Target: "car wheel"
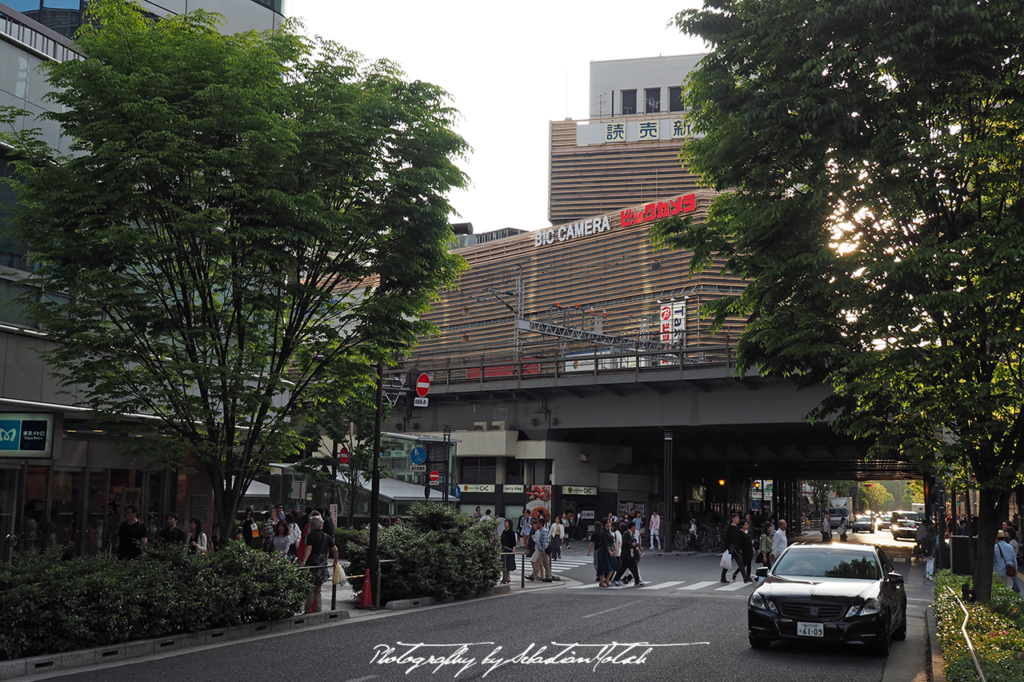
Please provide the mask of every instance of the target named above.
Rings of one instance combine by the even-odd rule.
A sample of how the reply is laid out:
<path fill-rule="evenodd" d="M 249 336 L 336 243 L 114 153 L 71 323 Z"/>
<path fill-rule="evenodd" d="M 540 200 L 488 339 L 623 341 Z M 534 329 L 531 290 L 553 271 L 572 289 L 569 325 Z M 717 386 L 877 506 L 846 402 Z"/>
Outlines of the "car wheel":
<path fill-rule="evenodd" d="M 749 643 L 752 648 L 759 649 L 764 649 L 769 647 L 771 643 L 771 640 L 749 636 Z"/>

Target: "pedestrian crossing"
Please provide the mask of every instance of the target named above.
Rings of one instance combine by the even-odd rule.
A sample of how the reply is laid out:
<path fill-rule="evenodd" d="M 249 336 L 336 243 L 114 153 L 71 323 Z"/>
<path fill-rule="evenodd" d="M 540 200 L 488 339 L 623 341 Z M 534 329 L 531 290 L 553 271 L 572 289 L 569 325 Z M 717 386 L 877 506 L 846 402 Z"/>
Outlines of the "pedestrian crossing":
<path fill-rule="evenodd" d="M 567 557 L 560 559 L 552 560 L 551 565 L 552 573 L 557 573 L 569 570 L 583 566 L 593 566 L 593 557 L 581 556 L 583 557 Z"/>
<path fill-rule="evenodd" d="M 739 592 L 745 588 L 749 591 L 753 591 L 754 585 L 749 583 L 739 582 L 733 582 L 723 585 L 720 580 L 711 580 L 709 581 L 700 581 L 688 584 L 684 581 L 669 581 L 658 583 L 649 583 L 644 587 L 638 589 L 631 585 L 623 588 L 611 588 L 611 591 L 627 589 L 639 592 L 647 592 L 663 590 L 668 590 L 670 594 L 676 592 L 689 593 L 701 591 L 708 592 L 712 591 L 719 592 Z M 595 590 L 600 586 L 597 582 L 573 586 L 566 588 L 572 590 Z"/>

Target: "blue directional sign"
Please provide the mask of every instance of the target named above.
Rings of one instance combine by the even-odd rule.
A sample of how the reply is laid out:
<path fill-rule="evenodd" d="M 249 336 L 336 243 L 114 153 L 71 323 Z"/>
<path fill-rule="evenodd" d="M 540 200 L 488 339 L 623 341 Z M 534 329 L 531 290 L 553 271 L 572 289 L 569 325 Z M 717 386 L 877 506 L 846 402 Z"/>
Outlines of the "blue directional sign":
<path fill-rule="evenodd" d="M 425 463 L 427 458 L 426 450 L 422 447 L 417 446 L 412 449 L 410 455 L 412 463 L 417 465 L 421 465 Z"/>
<path fill-rule="evenodd" d="M 461 486 L 456 485 L 454 489 L 454 497 L 457 499 L 461 497 Z"/>

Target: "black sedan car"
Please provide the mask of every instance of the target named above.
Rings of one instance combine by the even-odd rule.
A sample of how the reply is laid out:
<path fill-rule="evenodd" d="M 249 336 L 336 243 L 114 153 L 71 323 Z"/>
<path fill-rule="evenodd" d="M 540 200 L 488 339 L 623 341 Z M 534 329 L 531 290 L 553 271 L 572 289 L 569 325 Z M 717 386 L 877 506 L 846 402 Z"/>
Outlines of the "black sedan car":
<path fill-rule="evenodd" d="M 816 641 L 835 643 L 861 643 L 872 647 L 884 655 L 888 655 L 891 637 L 901 640 L 906 637 L 907 626 L 906 617 L 907 600 L 904 581 L 882 549 L 868 545 L 792 545 L 776 561 L 771 569 L 761 568 L 756 573 L 766 581 L 752 593 L 748 601 L 748 633 L 750 645 L 756 648 L 766 647 L 775 640 Z"/>

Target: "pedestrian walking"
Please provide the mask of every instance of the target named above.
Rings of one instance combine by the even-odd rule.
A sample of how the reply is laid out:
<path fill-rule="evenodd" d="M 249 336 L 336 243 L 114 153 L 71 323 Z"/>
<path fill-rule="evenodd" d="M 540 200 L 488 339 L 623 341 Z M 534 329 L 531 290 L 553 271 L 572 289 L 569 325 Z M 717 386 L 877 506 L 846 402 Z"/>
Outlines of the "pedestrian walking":
<path fill-rule="evenodd" d="M 314 584 L 313 591 L 307 596 L 306 613 L 322 612 L 322 598 L 321 589 L 323 584 L 331 579 L 332 569 L 328 567 L 328 556 L 333 557 L 333 562 L 336 567 L 338 563 L 338 551 L 333 539 L 323 532 L 323 519 L 318 513 L 309 517 L 304 553 L 300 565 L 310 567 Z"/>
<path fill-rule="evenodd" d="M 611 578 L 619 566 L 618 561 L 611 555 L 610 548 L 614 543 L 614 536 L 605 528 L 601 522 L 595 520 L 592 538 L 592 546 L 596 563 L 597 578 L 601 588 L 611 588 Z M 591 550 L 587 550 L 590 556 Z"/>
<path fill-rule="evenodd" d="M 732 577 L 733 582 L 735 582 L 738 574 L 742 572 L 745 578 L 745 582 L 749 582 L 751 573 L 750 568 L 754 553 L 753 546 L 753 538 L 750 533 L 751 523 L 746 520 L 742 520 L 739 526 L 743 536 L 741 539 L 741 553 L 743 564 L 733 572 Z"/>
<path fill-rule="evenodd" d="M 772 539 L 773 529 L 773 525 L 769 522 L 764 523 L 758 545 L 758 561 L 770 569 L 772 563 L 773 537 Z"/>
<path fill-rule="evenodd" d="M 288 555 L 292 542 L 290 530 L 288 524 L 283 521 L 279 521 L 275 526 L 275 530 L 271 540 L 271 551 L 280 557 L 284 557 Z"/>
<path fill-rule="evenodd" d="M 564 528 L 562 520 L 563 516 L 557 516 L 552 522 L 549 531 L 551 546 L 550 557 L 555 560 L 561 559 L 561 548 L 564 535 Z"/>
<path fill-rule="evenodd" d="M 935 555 L 937 535 L 935 526 L 930 524 L 926 529 L 926 534 L 922 540 L 921 547 L 922 555 L 925 559 L 925 578 L 930 581 L 934 579 L 934 555 Z"/>
<path fill-rule="evenodd" d="M 202 530 L 202 526 L 201 521 L 197 518 L 192 518 L 189 523 L 189 532 L 186 538 L 185 542 L 189 552 L 193 554 L 205 555 L 208 551 L 208 543 L 206 534 Z"/>
<path fill-rule="evenodd" d="M 511 520 L 505 518 L 500 540 L 503 554 L 502 559 L 503 559 L 504 573 L 502 584 L 506 584 L 510 583 L 510 573 L 516 569 L 516 560 L 515 549 L 517 545 L 516 533 L 512 526 Z"/>
<path fill-rule="evenodd" d="M 746 537 L 742 532 L 739 525 L 740 517 L 739 513 L 733 512 L 730 518 L 730 525 L 726 527 L 725 538 L 725 544 L 732 561 L 739 565 L 742 571 L 743 565 L 743 542 Z M 727 576 L 728 568 L 722 567 L 720 582 L 724 583 L 728 583 Z M 744 570 L 744 582 L 751 582 L 748 573 Z"/>
<path fill-rule="evenodd" d="M 772 541 L 771 558 L 773 564 L 786 548 L 788 543 L 788 538 L 786 532 L 787 522 L 780 518 L 778 530 L 776 530 Z"/>
<path fill-rule="evenodd" d="M 552 582 L 552 577 L 550 563 L 550 555 L 551 549 L 550 534 L 544 523 L 543 519 L 539 517 L 534 520 L 534 535 L 536 562 L 536 566 L 540 579 L 544 582 Z"/>
<path fill-rule="evenodd" d="M 622 543 L 619 556 L 620 566 L 613 579 L 613 583 L 623 584 L 628 583 L 631 577 L 637 587 L 645 586 L 639 575 L 636 559 L 638 547 L 635 533 L 636 521 L 631 521 L 627 526 L 627 530 L 622 536 Z M 631 575 L 625 576 L 627 569 Z"/>
<path fill-rule="evenodd" d="M 659 550 L 662 548 L 660 537 L 660 530 L 661 520 L 657 510 L 653 510 L 650 523 L 648 527 L 650 535 L 650 549 L 654 550 L 656 543 Z"/>
<path fill-rule="evenodd" d="M 159 536 L 160 542 L 173 543 L 184 543 L 186 539 L 186 534 L 184 530 L 177 525 L 178 521 L 178 515 L 174 512 L 169 512 L 166 517 L 166 527 L 160 532 Z"/>
<path fill-rule="evenodd" d="M 142 555 L 142 545 L 147 544 L 147 531 L 144 524 L 138 520 L 138 509 L 133 505 L 126 505 L 124 512 L 124 520 L 119 526 L 115 551 L 117 557 L 123 559 L 133 559 Z"/>

